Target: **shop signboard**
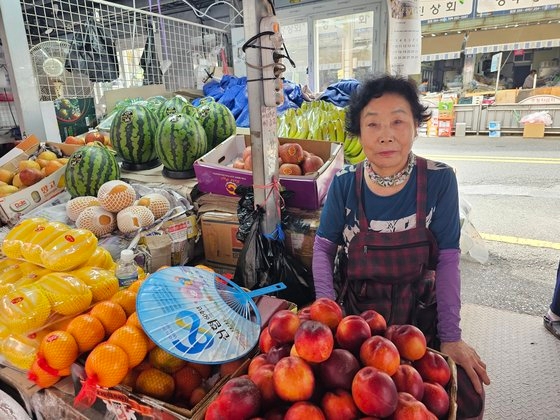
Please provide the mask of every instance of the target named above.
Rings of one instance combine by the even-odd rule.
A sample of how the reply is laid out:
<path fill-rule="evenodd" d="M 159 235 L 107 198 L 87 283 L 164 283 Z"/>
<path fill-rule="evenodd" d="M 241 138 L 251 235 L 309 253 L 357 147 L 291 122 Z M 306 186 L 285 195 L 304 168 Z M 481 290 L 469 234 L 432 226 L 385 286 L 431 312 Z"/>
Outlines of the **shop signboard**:
<path fill-rule="evenodd" d="M 474 0 L 455 0 L 449 1 L 445 0 L 419 0 L 419 11 L 421 22 L 429 22 L 455 20 L 467 17 L 472 16 L 474 7 Z"/>
<path fill-rule="evenodd" d="M 478 16 L 483 15 L 493 15 L 500 12 L 513 13 L 539 10 L 546 9 L 553 9 L 558 7 L 558 0 L 489 0 L 477 0 L 476 7 L 476 13 Z"/>

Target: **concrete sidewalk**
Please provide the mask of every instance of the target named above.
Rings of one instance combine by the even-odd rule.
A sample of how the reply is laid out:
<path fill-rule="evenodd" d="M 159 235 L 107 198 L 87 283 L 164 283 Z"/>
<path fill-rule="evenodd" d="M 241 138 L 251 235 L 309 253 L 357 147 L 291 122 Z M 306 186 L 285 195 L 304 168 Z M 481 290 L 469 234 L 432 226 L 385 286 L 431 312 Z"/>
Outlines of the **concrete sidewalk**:
<path fill-rule="evenodd" d="M 462 324 L 464 339 L 476 349 L 486 363 L 492 384 L 486 388 L 486 409 L 484 418 L 490 420 L 537 420 L 560 419 L 560 363 L 558 357 L 560 353 L 560 341 L 545 329 L 541 317 L 500 310 L 489 307 L 470 304 L 464 304 L 462 310 Z"/>

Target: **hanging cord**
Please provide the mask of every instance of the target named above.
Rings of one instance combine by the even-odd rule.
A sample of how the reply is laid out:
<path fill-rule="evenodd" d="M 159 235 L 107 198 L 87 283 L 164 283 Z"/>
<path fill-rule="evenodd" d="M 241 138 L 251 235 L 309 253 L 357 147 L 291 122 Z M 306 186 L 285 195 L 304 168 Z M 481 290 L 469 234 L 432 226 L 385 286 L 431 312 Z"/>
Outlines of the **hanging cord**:
<path fill-rule="evenodd" d="M 284 200 L 280 193 L 280 184 L 277 178 L 274 176 L 269 184 L 261 185 L 253 185 L 253 189 L 262 189 L 267 190 L 265 197 L 264 202 L 259 205 L 260 207 L 265 208 L 265 204 L 269 199 L 273 199 L 276 204 L 276 209 L 278 218 L 281 219 L 281 212 L 285 205 Z"/>
<path fill-rule="evenodd" d="M 226 1 L 216 1 L 210 5 L 202 12 L 187 1 L 183 0 L 183 2 L 191 8 L 195 15 L 199 18 L 205 18 L 216 22 L 222 24 L 226 28 L 231 25 L 239 26 L 243 26 L 243 23 L 234 23 L 234 21 L 238 16 L 243 18 L 242 12 L 237 9 L 230 3 Z M 209 9 L 219 4 L 224 4 L 228 6 L 234 10 L 236 14 L 229 22 L 225 22 L 214 18 L 208 14 Z"/>

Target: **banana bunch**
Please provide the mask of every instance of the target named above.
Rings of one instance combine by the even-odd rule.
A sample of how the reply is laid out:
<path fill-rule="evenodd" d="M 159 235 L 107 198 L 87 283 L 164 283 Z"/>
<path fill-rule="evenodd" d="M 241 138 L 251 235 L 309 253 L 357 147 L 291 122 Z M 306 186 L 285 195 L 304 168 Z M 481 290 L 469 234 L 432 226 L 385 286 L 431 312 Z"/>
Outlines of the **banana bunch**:
<path fill-rule="evenodd" d="M 357 137 L 351 136 L 346 132 L 344 125 L 346 109 L 340 108 L 326 101 L 318 100 L 310 102 L 303 102 L 300 108 L 289 108 L 283 114 L 278 116 L 277 125 L 277 136 L 282 137 L 304 139 L 322 140 L 341 143 L 343 147 L 345 159 L 348 163 L 354 164 L 366 159 L 360 142 Z"/>

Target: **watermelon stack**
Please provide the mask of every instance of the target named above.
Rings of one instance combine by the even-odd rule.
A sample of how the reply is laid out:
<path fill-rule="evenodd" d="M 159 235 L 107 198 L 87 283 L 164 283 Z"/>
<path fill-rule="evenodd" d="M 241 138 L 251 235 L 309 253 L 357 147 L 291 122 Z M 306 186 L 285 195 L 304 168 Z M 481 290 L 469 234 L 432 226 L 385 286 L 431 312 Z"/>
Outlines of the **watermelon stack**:
<path fill-rule="evenodd" d="M 122 168 L 128 170 L 143 170 L 155 167 L 160 164 L 155 151 L 155 137 L 158 124 L 158 120 L 154 113 L 147 107 L 145 103 L 134 103 L 122 109 L 116 116 L 111 124 L 110 137 L 114 148 L 119 156 L 123 161 Z"/>
<path fill-rule="evenodd" d="M 158 111 L 158 117 L 160 122 L 170 115 L 175 114 L 181 114 L 185 115 L 196 116 L 196 108 L 184 97 L 180 95 L 175 95 L 175 96 L 165 101 L 160 107 Z"/>
<path fill-rule="evenodd" d="M 204 97 L 200 102 L 197 108 L 198 110 L 198 118 L 204 128 L 207 137 L 209 150 L 214 148 L 228 138 L 236 133 L 236 121 L 231 111 L 224 105 L 217 102 L 211 97 Z"/>
<path fill-rule="evenodd" d="M 82 147 L 74 152 L 70 157 L 66 165 L 65 176 L 66 189 L 73 198 L 80 196 L 97 196 L 98 189 L 106 182 L 120 179 L 120 169 L 113 152 L 103 145 L 95 143 L 92 145 Z"/>
<path fill-rule="evenodd" d="M 190 178 L 194 177 L 193 165 L 195 160 L 205 154 L 208 149 L 206 134 L 202 126 L 195 117 L 184 114 L 171 114 L 160 122 L 157 131 L 156 153 L 164 166 L 163 175 L 172 178 Z"/>

